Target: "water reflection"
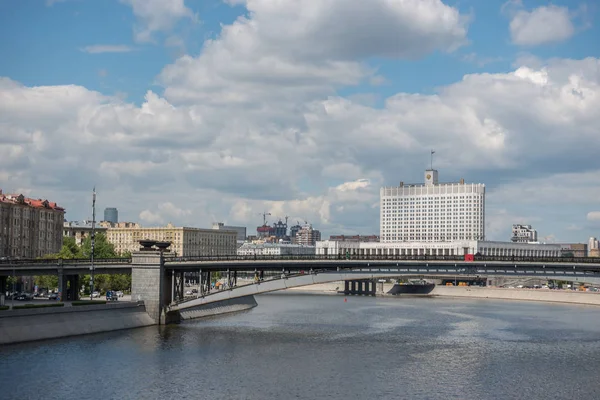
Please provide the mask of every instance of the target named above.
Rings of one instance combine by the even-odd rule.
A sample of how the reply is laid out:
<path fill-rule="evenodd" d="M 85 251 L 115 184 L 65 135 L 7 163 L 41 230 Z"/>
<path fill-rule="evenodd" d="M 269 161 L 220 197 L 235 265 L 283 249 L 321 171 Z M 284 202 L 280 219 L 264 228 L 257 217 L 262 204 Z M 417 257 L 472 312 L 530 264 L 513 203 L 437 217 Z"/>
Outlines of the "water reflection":
<path fill-rule="evenodd" d="M 518 302 L 406 298 L 396 299 L 349 297 L 347 302 L 337 296 L 268 295 L 256 298 L 260 306 L 248 312 L 188 322 L 168 327 L 155 327 L 3 347 L 0 351 L 0 397 L 9 399 L 42 396 L 52 398 L 117 398 L 121 399 L 190 398 L 230 399 L 304 399 L 327 398 L 334 399 L 375 398 L 446 399 L 595 398 L 600 387 L 597 378 L 600 367 L 600 322 L 597 307 Z"/>

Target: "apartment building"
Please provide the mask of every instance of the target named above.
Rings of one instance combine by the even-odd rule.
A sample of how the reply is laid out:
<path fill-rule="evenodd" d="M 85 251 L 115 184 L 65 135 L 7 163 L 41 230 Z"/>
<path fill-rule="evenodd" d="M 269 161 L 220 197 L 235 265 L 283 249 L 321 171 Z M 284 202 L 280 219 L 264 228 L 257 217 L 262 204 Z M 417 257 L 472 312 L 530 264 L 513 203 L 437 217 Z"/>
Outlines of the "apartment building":
<path fill-rule="evenodd" d="M 237 247 L 237 232 L 227 230 L 205 229 L 186 227 L 176 227 L 169 223 L 166 227 L 142 227 L 138 226 L 128 227 L 112 227 L 107 229 L 107 239 L 115 246 L 115 250 L 120 253 L 138 251 L 140 248 L 139 241 L 146 239 L 158 241 L 164 241 L 173 243 L 169 249 L 178 256 L 185 257 L 211 255 L 235 255 Z"/>
<path fill-rule="evenodd" d="M 512 232 L 511 241 L 514 243 L 529 243 L 538 241 L 538 235 L 537 231 L 530 226 L 532 225 L 512 224 Z"/>
<path fill-rule="evenodd" d="M 65 209 L 47 200 L 28 198 L 21 194 L 3 194 L 0 189 L 0 257 L 23 258 L 34 258 L 59 252 L 62 246 L 62 234 Z"/>

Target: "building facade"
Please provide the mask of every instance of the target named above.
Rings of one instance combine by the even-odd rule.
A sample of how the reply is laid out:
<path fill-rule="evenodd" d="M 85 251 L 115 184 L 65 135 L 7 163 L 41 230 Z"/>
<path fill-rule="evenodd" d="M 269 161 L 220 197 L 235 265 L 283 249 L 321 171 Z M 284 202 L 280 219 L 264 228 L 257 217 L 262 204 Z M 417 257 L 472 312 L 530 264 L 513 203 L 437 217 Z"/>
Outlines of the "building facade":
<path fill-rule="evenodd" d="M 255 244 L 253 243 L 244 243 L 241 247 L 237 249 L 237 254 L 242 256 L 265 255 L 315 255 L 316 250 L 315 246 L 308 246 L 296 244 L 266 243 Z"/>
<path fill-rule="evenodd" d="M 465 240 L 485 240 L 485 184 L 465 184 L 463 178 L 457 183 L 438 183 L 438 170 L 425 170 L 425 184 L 405 184 L 401 181 L 398 187 L 381 187 L 380 192 L 380 239 L 383 243 L 406 242 L 447 242 Z"/>
<path fill-rule="evenodd" d="M 26 198 L 22 194 L 14 195 L 4 195 L 0 189 L 0 257 L 21 258 L 35 258 L 50 254 L 59 252 L 62 246 L 62 233 L 65 210 L 56 204 L 47 200 Z"/>
<path fill-rule="evenodd" d="M 169 223 L 166 227 L 123 227 L 109 228 L 107 231 L 107 239 L 115 246 L 115 250 L 120 253 L 136 251 L 140 249 L 139 241 L 146 239 L 158 241 L 172 242 L 170 250 L 178 256 L 182 257 L 226 255 L 236 255 L 237 243 L 237 232 L 226 230 L 205 229 L 186 227 L 176 227 Z"/>
<path fill-rule="evenodd" d="M 466 254 L 477 254 L 495 256 L 551 257 L 558 257 L 562 255 L 562 246 L 555 244 L 536 244 L 488 241 L 465 240 L 452 242 L 409 242 L 387 243 L 358 242 L 322 241 L 316 243 L 316 255 L 323 255 L 392 255 L 415 255 L 462 256 Z"/>
<path fill-rule="evenodd" d="M 363 242 L 380 242 L 380 238 L 379 235 L 353 235 L 349 236 L 343 235 L 330 235 L 329 241 L 340 241 Z"/>
<path fill-rule="evenodd" d="M 600 244 L 598 240 L 594 237 L 590 237 L 588 244 L 588 256 L 593 257 L 598 257 L 600 252 L 599 253 Z"/>
<path fill-rule="evenodd" d="M 312 225 L 306 223 L 296 234 L 294 238 L 292 239 L 294 244 L 298 244 L 308 246 L 314 246 L 317 242 L 321 240 L 321 232 L 312 228 Z"/>
<path fill-rule="evenodd" d="M 92 222 L 85 220 L 83 221 L 74 221 L 64 222 L 63 227 L 63 237 L 73 237 L 77 245 L 81 246 L 87 237 L 91 236 L 92 230 Z M 107 226 L 103 226 L 96 224 L 94 228 L 96 233 L 106 233 L 107 229 Z"/>
<path fill-rule="evenodd" d="M 512 231 L 511 242 L 518 243 L 523 243 L 538 242 L 538 235 L 536 230 L 530 225 L 514 224 L 512 227 Z"/>
<path fill-rule="evenodd" d="M 223 224 L 225 223 L 218 222 L 212 224 L 212 229 L 217 230 L 222 230 L 235 231 L 237 235 L 237 241 L 245 241 L 246 239 L 246 234 L 247 230 L 246 227 L 234 226 L 228 226 Z"/>
<path fill-rule="evenodd" d="M 109 222 L 112 224 L 117 224 L 118 222 L 118 212 L 117 208 L 105 208 L 104 213 L 104 221 Z"/>
<path fill-rule="evenodd" d="M 571 256 L 575 257 L 588 257 L 588 245 L 584 243 L 562 243 L 558 245 L 560 245 L 562 249 L 564 257 L 565 256 L 573 255 Z"/>

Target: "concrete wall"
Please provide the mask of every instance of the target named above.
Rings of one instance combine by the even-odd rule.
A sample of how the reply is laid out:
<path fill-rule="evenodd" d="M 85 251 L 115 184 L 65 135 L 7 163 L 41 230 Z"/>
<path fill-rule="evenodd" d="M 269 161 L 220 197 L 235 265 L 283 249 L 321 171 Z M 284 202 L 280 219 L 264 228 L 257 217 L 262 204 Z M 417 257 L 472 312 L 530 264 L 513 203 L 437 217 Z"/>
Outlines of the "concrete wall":
<path fill-rule="evenodd" d="M 133 328 L 154 325 L 154 320 L 148 315 L 144 306 L 136 303 L 113 304 L 57 308 L 47 308 L 0 311 L 0 345 L 7 344 L 87 334 Z"/>
<path fill-rule="evenodd" d="M 257 303 L 253 296 L 248 296 L 237 298 L 224 300 L 216 303 L 211 303 L 179 311 L 179 317 L 183 320 L 198 318 L 217 315 L 246 310 L 256 307 Z"/>
<path fill-rule="evenodd" d="M 498 299 L 555 302 L 583 304 L 600 305 L 600 293 L 592 292 L 564 291 L 560 290 L 540 289 L 516 289 L 468 287 L 440 286 L 436 286 L 430 295 L 457 297 L 484 298 Z"/>

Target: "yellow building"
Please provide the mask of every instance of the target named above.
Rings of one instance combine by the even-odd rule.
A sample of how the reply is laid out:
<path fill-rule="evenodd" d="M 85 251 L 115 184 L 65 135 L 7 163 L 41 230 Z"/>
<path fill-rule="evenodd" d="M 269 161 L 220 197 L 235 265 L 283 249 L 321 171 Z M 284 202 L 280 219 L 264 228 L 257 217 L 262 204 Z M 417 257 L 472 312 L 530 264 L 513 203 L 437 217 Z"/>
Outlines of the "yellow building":
<path fill-rule="evenodd" d="M 146 239 L 158 241 L 172 242 L 170 250 L 178 256 L 187 257 L 192 256 L 215 255 L 236 255 L 237 243 L 236 238 L 238 234 L 234 231 L 227 231 L 186 227 L 176 227 L 169 223 L 166 227 L 122 227 L 108 228 L 107 233 L 107 239 L 115 246 L 115 250 L 119 253 L 137 251 L 140 249 L 139 241 Z"/>

